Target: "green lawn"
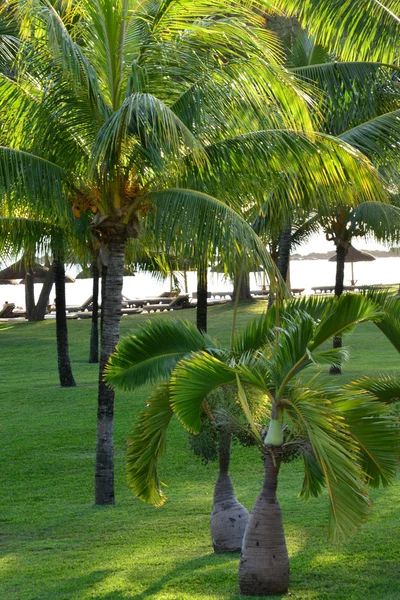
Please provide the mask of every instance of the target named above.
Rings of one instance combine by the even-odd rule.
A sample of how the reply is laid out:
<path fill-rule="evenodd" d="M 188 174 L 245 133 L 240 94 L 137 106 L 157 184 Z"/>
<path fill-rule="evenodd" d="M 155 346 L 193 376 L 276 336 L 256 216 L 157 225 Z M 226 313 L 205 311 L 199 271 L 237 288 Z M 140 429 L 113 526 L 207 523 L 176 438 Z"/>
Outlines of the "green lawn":
<path fill-rule="evenodd" d="M 237 582 L 238 555 L 213 555 L 211 548 L 208 527 L 216 465 L 203 466 L 188 450 L 186 435 L 176 422 L 171 429 L 167 456 L 162 463 L 162 479 L 168 484 L 166 505 L 158 509 L 143 504 L 132 496 L 124 481 L 124 451 L 132 418 L 143 405 L 145 394 L 117 394 L 115 416 L 116 470 L 116 506 L 99 508 L 93 504 L 97 366 L 87 364 L 90 322 L 86 321 L 69 321 L 70 351 L 77 389 L 62 389 L 58 386 L 54 320 L 41 323 L 16 323 L 13 328 L 0 333 L 1 432 L 0 599 L 33 599 L 47 600 L 78 599 L 236 600 L 240 598 Z M 283 465 L 279 491 L 291 559 L 292 579 L 289 598 L 301 600 L 399 600 L 400 528 L 399 510 L 400 482 L 386 490 L 374 492 L 375 508 L 368 523 L 346 545 L 332 546 L 326 539 L 327 496 L 306 503 L 296 498 L 301 486 L 300 464 Z M 373 325 L 364 325 L 347 338 L 351 356 L 342 379 L 389 371 L 399 373 L 400 358 Z M 250 509 L 261 486 L 262 464 L 254 449 L 234 447 L 231 471 L 239 500 Z M 232 314 L 232 304 L 210 309 L 209 332 L 228 342 Z M 122 333 L 126 333 L 148 317 L 138 316 L 122 317 Z M 263 303 L 259 302 L 241 310 L 241 324 L 262 309 Z M 194 318 L 194 311 L 187 311 L 157 318 Z"/>

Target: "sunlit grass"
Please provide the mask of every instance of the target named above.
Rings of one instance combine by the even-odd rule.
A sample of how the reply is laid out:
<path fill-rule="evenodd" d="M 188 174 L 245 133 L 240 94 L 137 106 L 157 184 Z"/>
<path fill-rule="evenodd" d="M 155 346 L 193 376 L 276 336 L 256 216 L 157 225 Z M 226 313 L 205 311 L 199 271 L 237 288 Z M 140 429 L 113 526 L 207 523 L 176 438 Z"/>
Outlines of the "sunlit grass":
<path fill-rule="evenodd" d="M 93 504 L 97 366 L 87 364 L 90 322 L 86 321 L 69 321 L 70 351 L 77 388 L 61 389 L 58 384 L 54 321 L 36 324 L 16 323 L 12 329 L 1 332 L 1 426 L 2 447 L 0 499 L 0 598 L 16 600 L 102 599 L 169 600 L 236 600 L 240 598 L 237 582 L 238 555 L 214 555 L 211 550 L 208 527 L 216 465 L 202 466 L 188 449 L 186 433 L 174 422 L 169 435 L 168 452 L 161 469 L 162 480 L 166 483 L 167 504 L 159 509 L 145 505 L 132 496 L 125 483 L 123 466 L 126 443 L 132 419 L 144 403 L 146 389 L 134 396 L 124 393 L 117 393 L 115 418 L 116 470 L 116 506 L 100 508 Z M 300 464 L 283 465 L 279 490 L 292 568 L 291 598 L 302 600 L 399 600 L 398 567 L 400 563 L 400 522 L 398 515 L 400 484 L 374 492 L 375 508 L 368 523 L 346 545 L 332 546 L 327 540 L 327 497 L 323 496 L 308 503 L 296 497 L 302 485 Z M 399 373 L 400 358 L 373 325 L 361 327 L 346 339 L 351 349 L 351 359 L 339 380 L 387 371 Z M 261 485 L 262 465 L 255 449 L 234 446 L 231 471 L 238 499 L 251 509 Z M 232 304 L 210 309 L 209 332 L 228 344 L 232 314 Z M 239 322 L 243 323 L 262 310 L 264 303 L 258 302 L 242 310 Z M 122 334 L 149 317 L 136 316 L 122 319 Z M 192 310 L 150 318 L 195 318 Z"/>

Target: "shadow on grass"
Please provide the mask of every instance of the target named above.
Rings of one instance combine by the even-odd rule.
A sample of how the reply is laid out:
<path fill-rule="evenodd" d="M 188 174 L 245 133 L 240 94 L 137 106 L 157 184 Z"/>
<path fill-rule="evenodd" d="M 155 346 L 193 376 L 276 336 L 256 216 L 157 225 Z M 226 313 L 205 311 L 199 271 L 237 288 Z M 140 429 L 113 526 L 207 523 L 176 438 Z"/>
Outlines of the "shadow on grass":
<path fill-rule="evenodd" d="M 73 595 L 64 595 L 62 590 L 65 585 L 65 580 L 62 581 L 62 586 L 60 586 L 60 582 L 56 582 L 50 587 L 49 585 L 45 592 L 39 589 L 37 591 L 32 597 L 42 600 L 53 600 L 61 598 L 83 598 L 88 591 L 96 584 L 101 582 L 114 572 L 109 569 L 100 569 L 102 570 L 92 571 L 86 575 L 70 578 L 68 581 L 68 588 Z M 103 598 L 109 598 L 112 597 L 108 595 Z"/>

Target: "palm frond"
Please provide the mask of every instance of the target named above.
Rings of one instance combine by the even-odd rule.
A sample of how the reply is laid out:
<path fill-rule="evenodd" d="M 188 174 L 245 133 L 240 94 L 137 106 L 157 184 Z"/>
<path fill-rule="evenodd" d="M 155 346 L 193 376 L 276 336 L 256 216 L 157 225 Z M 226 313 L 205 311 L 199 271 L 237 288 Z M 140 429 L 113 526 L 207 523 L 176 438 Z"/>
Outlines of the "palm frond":
<path fill-rule="evenodd" d="M 208 162 L 205 167 L 189 178 L 190 184 L 198 189 L 204 189 L 222 198 L 234 195 L 253 201 L 257 199 L 262 206 L 265 196 L 259 192 L 275 190 L 271 197 L 276 215 L 288 216 L 298 207 L 300 197 L 303 210 L 318 208 L 330 212 L 332 203 L 343 205 L 364 201 L 385 200 L 387 196 L 382 187 L 382 180 L 367 159 L 352 147 L 333 137 L 323 134 L 317 134 L 311 138 L 298 131 L 280 130 L 275 129 L 248 133 L 224 140 L 206 147 Z M 277 181 L 283 184 L 277 186 Z"/>
<path fill-rule="evenodd" d="M 59 215 L 70 215 L 69 208 L 65 200 L 65 195 L 64 191 L 70 174 L 58 165 L 30 153 L 15 149 L 0 147 L 0 189 L 6 194 L 10 212 L 12 212 L 12 200 L 16 197 L 33 205 L 38 212 L 47 212 L 53 214 L 57 211 Z"/>
<path fill-rule="evenodd" d="M 115 111 L 99 131 L 94 150 L 93 162 L 97 165 L 106 161 L 111 163 L 120 161 L 121 149 L 130 137 L 137 141 L 133 147 L 134 151 L 138 152 L 137 143 L 141 146 L 147 155 L 153 168 L 159 163 L 163 164 L 162 155 L 179 157 L 190 149 L 192 157 L 201 163 L 205 158 L 204 152 L 199 141 L 175 114 L 172 110 L 151 94 L 135 93 L 124 100 L 120 108 Z"/>
<path fill-rule="evenodd" d="M 167 429 L 173 414 L 170 404 L 169 387 L 165 385 L 157 388 L 151 393 L 146 409 L 140 414 L 134 426 L 128 442 L 128 447 L 126 461 L 126 471 L 128 484 L 136 496 L 146 502 L 159 506 L 165 502 L 166 498 L 162 490 L 158 474 L 158 461 L 165 453 Z"/>
<path fill-rule="evenodd" d="M 364 394 L 355 395 L 355 386 L 351 385 L 345 388 L 342 399 L 336 391 L 333 404 L 343 415 L 351 433 L 358 446 L 361 459 L 361 467 L 367 478 L 367 484 L 373 487 L 386 486 L 393 481 L 397 473 L 400 444 L 399 431 L 393 421 L 393 416 L 388 414 L 387 406 Z"/>
<path fill-rule="evenodd" d="M 204 352 L 200 352 L 179 362 L 172 374 L 170 387 L 171 391 L 171 403 L 173 410 L 186 429 L 194 433 L 198 432 L 201 424 L 200 414 L 203 402 L 208 394 L 215 388 L 230 384 L 236 385 L 236 374 L 234 369 L 218 359 Z"/>
<path fill-rule="evenodd" d="M 324 46 L 329 47 L 346 60 L 375 60 L 387 63 L 394 63 L 399 54 L 400 22 L 398 4 L 397 0 L 362 0 L 355 4 L 353 0 L 277 0 L 276 5 L 291 16 L 297 16 L 303 26 L 316 36 L 316 40 Z"/>
<path fill-rule="evenodd" d="M 358 449 L 350 434 L 343 425 L 341 414 L 333 408 L 329 399 L 320 391 L 314 392 L 309 389 L 299 389 L 292 393 L 290 397 L 282 400 L 286 412 L 292 422 L 297 434 L 305 436 L 309 439 L 315 458 L 324 476 L 330 502 L 329 533 L 333 539 L 344 539 L 353 533 L 369 514 L 370 508 L 370 500 L 364 488 L 364 482 L 362 470 L 358 462 Z M 322 490 L 321 474 L 318 469 L 312 481 L 305 480 L 303 484 L 303 495 L 311 494 L 311 488 L 315 494 Z M 305 474 L 310 478 L 310 468 Z"/>
<path fill-rule="evenodd" d="M 374 396 L 382 403 L 388 404 L 400 401 L 400 381 L 395 375 L 383 375 L 385 376 L 371 378 L 367 376 L 352 382 L 347 386 L 351 391 L 355 390 L 357 391 L 366 392 Z"/>
<path fill-rule="evenodd" d="M 105 369 L 105 379 L 110 386 L 126 390 L 132 390 L 142 385 L 159 381 L 170 377 L 172 371 L 178 362 L 187 355 L 207 348 L 214 345 L 213 341 L 206 335 L 198 331 L 194 324 L 187 321 L 175 320 L 154 320 L 144 323 L 136 333 L 123 338 L 119 343 L 114 353 L 111 357 Z"/>
<path fill-rule="evenodd" d="M 150 212 L 151 227 L 162 249 L 168 253 L 172 251 L 189 259 L 195 259 L 199 257 L 212 256 L 217 250 L 223 261 L 230 269 L 235 270 L 238 264 L 243 265 L 250 270 L 261 263 L 265 268 L 270 277 L 277 278 L 282 291 L 284 287 L 277 271 L 276 267 L 261 241 L 246 221 L 231 208 L 222 202 L 204 193 L 187 189 L 167 189 L 151 192 L 147 196 L 148 200 L 154 205 L 154 210 Z"/>
<path fill-rule="evenodd" d="M 340 134 L 339 137 L 347 143 L 352 145 L 371 158 L 379 162 L 385 163 L 391 159 L 398 157 L 399 149 L 400 121 L 400 110 L 396 110 L 389 113 L 377 116 L 351 129 Z"/>
<path fill-rule="evenodd" d="M 384 317 L 383 312 L 373 302 L 363 295 L 355 294 L 346 294 L 332 300 L 327 309 L 321 322 L 317 327 L 308 348 L 312 353 L 322 344 L 335 335 L 337 335 L 356 324 L 367 320 L 378 321 Z"/>

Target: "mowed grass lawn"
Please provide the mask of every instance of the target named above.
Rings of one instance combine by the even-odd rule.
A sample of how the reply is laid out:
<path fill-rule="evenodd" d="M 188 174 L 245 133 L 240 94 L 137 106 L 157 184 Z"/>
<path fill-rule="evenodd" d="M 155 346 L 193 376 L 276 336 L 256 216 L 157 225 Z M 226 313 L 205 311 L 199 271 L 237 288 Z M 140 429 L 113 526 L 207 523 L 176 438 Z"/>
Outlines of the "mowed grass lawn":
<path fill-rule="evenodd" d="M 14 324 L 13 328 L 0 333 L 1 432 L 0 595 L 1 600 L 36 599 L 44 600 L 85 599 L 229 600 L 240 598 L 237 581 L 238 555 L 213 555 L 209 536 L 209 517 L 217 468 L 215 464 L 204 467 L 189 451 L 186 434 L 176 421 L 170 429 L 167 454 L 161 465 L 162 480 L 167 484 L 168 502 L 161 508 L 149 507 L 133 497 L 124 480 L 124 454 L 131 421 L 144 404 L 146 391 L 137 394 L 117 393 L 115 412 L 116 478 L 116 505 L 112 507 L 95 507 L 93 502 L 97 387 L 98 367 L 87 363 L 90 321 L 69 321 L 70 353 L 78 388 L 62 390 L 58 384 L 54 321 Z M 283 512 L 292 569 L 290 598 L 301 600 L 400 600 L 400 482 L 385 490 L 374 491 L 375 508 L 368 523 L 346 545 L 332 546 L 326 536 L 328 505 L 327 495 L 307 503 L 297 498 L 302 478 L 300 464 L 283 465 L 278 493 Z M 351 349 L 351 358 L 341 380 L 390 371 L 400 374 L 400 357 L 374 326 L 369 324 L 359 328 L 344 340 Z M 261 486 L 262 465 L 255 449 L 234 446 L 231 473 L 239 500 L 251 509 Z M 228 343 L 233 305 L 223 305 L 209 310 L 209 332 Z M 239 325 L 264 308 L 261 301 L 240 309 Z M 122 334 L 126 333 L 148 318 L 140 315 L 122 318 Z M 150 318 L 195 318 L 193 310 Z"/>

